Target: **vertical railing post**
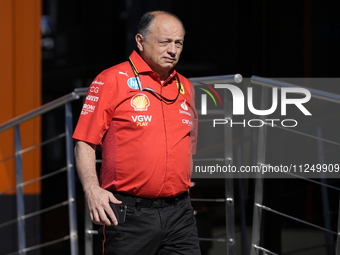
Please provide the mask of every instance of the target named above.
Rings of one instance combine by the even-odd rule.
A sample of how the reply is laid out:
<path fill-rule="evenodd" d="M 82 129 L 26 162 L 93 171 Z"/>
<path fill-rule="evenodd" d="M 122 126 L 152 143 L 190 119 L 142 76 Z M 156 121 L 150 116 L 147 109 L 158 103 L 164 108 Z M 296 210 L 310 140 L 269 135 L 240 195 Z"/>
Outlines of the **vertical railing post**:
<path fill-rule="evenodd" d="M 78 255 L 78 242 L 77 221 L 76 209 L 75 190 L 75 172 L 74 163 L 73 142 L 72 138 L 73 128 L 73 119 L 72 112 L 71 103 L 66 103 L 65 108 L 65 126 L 66 142 L 67 164 L 67 178 L 68 190 L 69 212 L 69 223 L 70 231 L 71 255 Z"/>
<path fill-rule="evenodd" d="M 336 239 L 337 237 L 336 244 L 336 251 L 335 255 L 340 255 L 340 195 L 339 198 L 338 213 L 337 234 L 338 232 Z"/>
<path fill-rule="evenodd" d="M 262 209 L 257 205 L 262 205 L 263 201 L 263 177 L 260 172 L 256 177 L 255 195 L 254 202 L 253 223 L 252 234 L 251 255 L 258 255 L 256 247 L 260 245 L 260 235 L 261 235 L 260 231 L 261 225 Z M 260 166 L 265 163 L 266 147 L 266 125 L 261 126 L 263 127 L 259 127 L 258 144 L 257 164 Z M 263 86 L 262 88 L 261 103 L 261 109 L 267 109 L 268 88 Z M 262 121 L 264 121 L 264 116 L 261 116 Z"/>
<path fill-rule="evenodd" d="M 322 203 L 324 223 L 325 228 L 330 230 L 331 228 L 331 224 L 329 212 L 329 204 L 328 189 L 326 186 L 322 185 L 321 184 Z M 317 147 L 319 162 L 322 166 L 326 162 L 325 157 L 325 153 L 322 139 L 323 137 L 322 130 L 320 126 L 318 126 L 317 129 L 317 135 L 319 139 L 317 141 Z M 333 247 L 333 242 L 331 233 L 325 232 L 325 236 L 327 255 L 331 255 L 334 254 Z M 326 184 L 325 173 L 321 171 L 320 175 L 321 174 L 320 182 Z"/>
<path fill-rule="evenodd" d="M 86 200 L 85 203 L 85 255 L 93 255 L 93 233 L 94 235 L 93 229 L 93 225 L 91 220 L 89 211 L 88 206 Z"/>
<path fill-rule="evenodd" d="M 238 180 L 239 188 L 238 187 L 239 192 L 240 206 L 239 204 L 240 209 L 241 227 L 241 237 L 242 241 L 241 246 L 241 254 L 243 255 L 248 254 L 247 249 L 247 244 L 248 246 L 247 239 L 246 219 L 245 203 L 244 198 L 243 178 L 242 173 L 241 173 L 237 176 L 239 176 Z M 242 146 L 239 144 L 237 147 L 237 167 L 239 170 L 242 165 Z"/>
<path fill-rule="evenodd" d="M 235 255 L 235 233 L 234 210 L 234 195 L 233 178 L 232 173 L 227 173 L 225 177 L 225 182 L 226 214 L 226 235 L 227 255 Z M 232 128 L 230 122 L 232 118 L 232 101 L 229 97 L 228 101 L 228 94 L 226 89 L 224 89 L 224 117 L 228 121 L 230 125 L 225 125 L 224 133 L 225 155 L 225 165 L 232 166 L 233 162 L 233 149 Z"/>
<path fill-rule="evenodd" d="M 18 240 L 18 247 L 19 253 L 20 255 L 24 255 L 27 253 L 23 250 L 26 248 L 26 235 L 25 220 L 21 217 L 23 217 L 25 213 L 24 204 L 24 196 L 22 184 L 23 180 L 22 160 L 21 149 L 21 142 L 20 129 L 19 125 L 15 125 L 15 157 L 16 179 L 16 196 L 17 212 L 17 216 L 18 224 L 17 222 Z"/>

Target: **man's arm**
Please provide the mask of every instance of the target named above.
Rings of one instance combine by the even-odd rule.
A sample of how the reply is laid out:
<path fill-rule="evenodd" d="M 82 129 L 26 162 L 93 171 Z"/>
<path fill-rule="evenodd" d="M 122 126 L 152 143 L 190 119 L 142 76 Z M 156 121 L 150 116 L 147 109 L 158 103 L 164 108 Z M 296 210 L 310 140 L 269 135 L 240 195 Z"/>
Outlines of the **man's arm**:
<path fill-rule="evenodd" d="M 95 224 L 104 225 L 112 225 L 112 224 L 117 225 L 118 223 L 116 218 L 109 204 L 111 202 L 116 204 L 120 204 L 122 202 L 115 198 L 111 192 L 105 190 L 100 187 L 96 172 L 96 157 L 95 155 L 96 145 L 88 143 L 81 141 L 76 141 L 75 146 L 75 158 L 77 169 L 78 175 L 82 184 L 88 205 L 89 210 L 91 219 Z M 110 221 L 107 215 L 112 219 L 112 223 Z"/>

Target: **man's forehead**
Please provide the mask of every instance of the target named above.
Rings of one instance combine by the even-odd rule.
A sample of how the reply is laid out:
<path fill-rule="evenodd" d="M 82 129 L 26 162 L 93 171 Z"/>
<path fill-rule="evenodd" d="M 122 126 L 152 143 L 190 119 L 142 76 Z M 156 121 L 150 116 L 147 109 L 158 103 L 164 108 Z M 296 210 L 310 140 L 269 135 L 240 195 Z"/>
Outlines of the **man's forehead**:
<path fill-rule="evenodd" d="M 152 25 L 152 31 L 159 32 L 167 32 L 181 34 L 184 38 L 184 31 L 182 26 L 180 22 L 174 17 L 170 15 L 166 14 L 160 14 L 156 15 Z"/>

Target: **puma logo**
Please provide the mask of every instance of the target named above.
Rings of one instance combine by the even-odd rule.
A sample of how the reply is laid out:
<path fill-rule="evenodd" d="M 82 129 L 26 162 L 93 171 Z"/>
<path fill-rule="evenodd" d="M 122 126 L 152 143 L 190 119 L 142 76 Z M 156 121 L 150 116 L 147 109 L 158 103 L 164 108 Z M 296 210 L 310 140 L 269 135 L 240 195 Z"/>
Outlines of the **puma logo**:
<path fill-rule="evenodd" d="M 127 70 L 125 73 L 120 71 L 119 70 L 119 74 L 122 74 L 127 76 L 128 77 L 129 77 L 127 73 Z"/>

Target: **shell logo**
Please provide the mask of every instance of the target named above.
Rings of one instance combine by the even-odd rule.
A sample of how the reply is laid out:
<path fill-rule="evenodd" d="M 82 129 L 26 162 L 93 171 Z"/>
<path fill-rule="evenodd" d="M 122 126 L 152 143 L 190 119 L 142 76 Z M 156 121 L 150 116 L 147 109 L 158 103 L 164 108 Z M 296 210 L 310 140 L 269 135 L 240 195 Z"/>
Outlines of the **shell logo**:
<path fill-rule="evenodd" d="M 147 111 L 147 109 L 150 104 L 150 102 L 147 96 L 143 94 L 136 94 L 131 100 L 131 106 L 135 108 L 133 109 L 136 111 Z"/>

